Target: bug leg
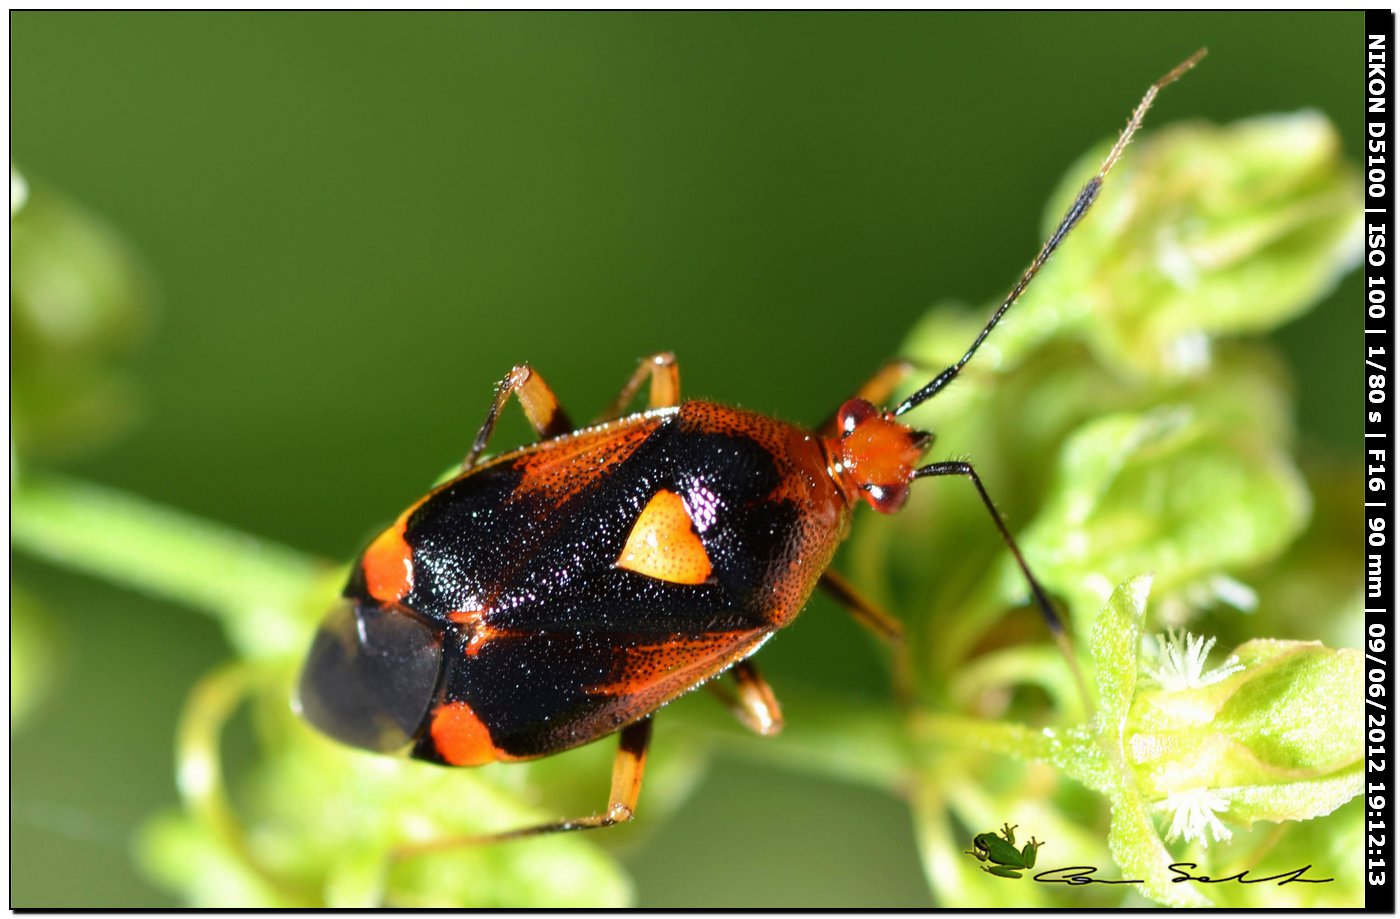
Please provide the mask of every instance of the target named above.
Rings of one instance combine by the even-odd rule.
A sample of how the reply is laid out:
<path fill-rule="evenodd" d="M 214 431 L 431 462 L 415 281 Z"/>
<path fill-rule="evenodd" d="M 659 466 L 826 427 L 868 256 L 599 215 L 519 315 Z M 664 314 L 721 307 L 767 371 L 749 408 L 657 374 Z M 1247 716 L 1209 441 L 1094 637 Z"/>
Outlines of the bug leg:
<path fill-rule="evenodd" d="M 533 835 L 604 827 L 632 820 L 639 797 L 647 752 L 651 736 L 652 717 L 648 716 L 623 728 L 619 735 L 619 749 L 614 761 L 608 807 L 605 813 L 506 832 L 488 837 L 492 841 L 501 841 Z"/>
<path fill-rule="evenodd" d="M 1087 713 L 1094 712 L 1091 699 L 1063 621 L 1056 611 L 1045 590 L 1031 571 L 1002 517 L 991 500 L 980 478 L 970 463 L 958 461 L 935 462 L 915 470 L 913 478 L 938 476 L 959 475 L 970 478 L 983 503 L 1027 581 L 1036 604 L 1039 608 L 1060 650 L 1067 660 L 1072 671 Z"/>
<path fill-rule="evenodd" d="M 645 382 L 650 381 L 648 409 L 676 406 L 680 400 L 679 366 L 672 352 L 661 352 L 642 359 L 616 398 L 599 417 L 599 421 L 611 420 L 621 416 Z"/>
<path fill-rule="evenodd" d="M 819 586 L 841 604 L 857 622 L 890 644 L 897 644 L 903 639 L 903 627 L 901 623 L 860 593 L 842 576 L 831 570 L 826 570 L 820 577 Z"/>
<path fill-rule="evenodd" d="M 526 363 L 514 367 L 498 385 L 491 407 L 462 465 L 463 470 L 472 467 L 485 449 L 503 408 L 510 395 L 515 394 L 527 418 L 541 439 L 549 439 L 573 430 L 573 425 L 552 390 L 540 375 Z"/>
<path fill-rule="evenodd" d="M 613 767 L 608 808 L 604 813 L 496 833 L 458 837 L 399 847 L 394 854 L 399 857 L 407 857 L 455 847 L 497 843 L 522 838 L 553 833 L 606 827 L 630 821 L 634 816 L 640 792 L 647 751 L 651 735 L 651 717 L 648 716 L 623 728 L 619 733 L 619 749 Z"/>
<path fill-rule="evenodd" d="M 742 724 L 759 735 L 772 736 L 780 732 L 784 724 L 781 709 L 771 688 L 749 660 L 738 662 L 729 672 L 734 676 L 737 694 L 732 692 L 724 685 L 716 681 L 705 684 L 727 705 Z"/>
<path fill-rule="evenodd" d="M 914 363 L 904 358 L 895 358 L 886 362 L 854 392 L 853 398 L 859 398 L 877 406 L 885 404 L 898 387 L 915 369 Z M 832 412 L 817 429 L 822 436 L 833 437 L 839 433 L 837 427 L 837 412 Z"/>
<path fill-rule="evenodd" d="M 863 595 L 843 576 L 828 568 L 820 577 L 818 585 L 843 606 L 856 622 L 893 647 L 893 682 L 896 698 L 902 702 L 908 702 L 912 697 L 913 679 L 904 639 L 903 625 L 886 611 Z"/>

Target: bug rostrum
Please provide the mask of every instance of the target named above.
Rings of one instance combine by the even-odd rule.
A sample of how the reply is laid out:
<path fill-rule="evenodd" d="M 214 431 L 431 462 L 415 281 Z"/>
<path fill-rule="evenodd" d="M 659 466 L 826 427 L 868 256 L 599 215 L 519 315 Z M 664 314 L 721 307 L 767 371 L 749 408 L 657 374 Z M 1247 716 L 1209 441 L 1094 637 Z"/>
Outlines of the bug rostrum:
<path fill-rule="evenodd" d="M 620 732 L 609 803 L 604 813 L 481 837 L 494 839 L 611 825 L 635 812 L 654 712 L 665 703 L 727 671 L 735 684 L 727 697 L 743 723 L 762 734 L 775 733 L 783 724 L 779 704 L 749 658 L 774 633 L 792 621 L 818 586 L 830 592 L 863 624 L 889 639 L 900 635 L 899 623 L 864 599 L 828 566 L 861 502 L 885 514 L 901 509 L 916 478 L 953 476 L 969 479 L 1024 575 L 1032 597 L 1063 647 L 1069 647 L 1061 622 L 970 462 L 922 462 L 933 437 L 904 424 L 901 417 L 951 384 L 1094 201 L 1158 92 L 1200 60 L 1200 51 L 1149 87 L 1102 164 L 964 356 L 892 409 L 882 409 L 909 368 L 892 362 L 856 391 L 824 424 L 810 430 L 755 413 L 705 401 L 681 401 L 678 365 L 669 352 L 645 358 L 597 425 L 576 429 L 541 376 L 526 364 L 504 377 L 460 472 L 406 509 L 357 559 L 340 603 L 317 633 L 301 676 L 298 701 L 305 718 L 328 735 L 353 746 L 460 766 L 543 757 Z M 500 413 L 513 394 L 540 440 L 483 461 L 482 457 Z M 644 386 L 649 389 L 645 412 L 622 415 Z"/>

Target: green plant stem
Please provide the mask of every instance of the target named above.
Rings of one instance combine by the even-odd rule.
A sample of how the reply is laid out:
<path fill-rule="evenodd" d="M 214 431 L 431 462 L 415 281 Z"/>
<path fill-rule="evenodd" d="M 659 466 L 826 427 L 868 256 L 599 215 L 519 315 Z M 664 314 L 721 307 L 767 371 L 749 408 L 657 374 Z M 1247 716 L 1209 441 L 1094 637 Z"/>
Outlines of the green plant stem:
<path fill-rule="evenodd" d="M 245 833 L 244 827 L 228 798 L 221 762 L 221 733 L 234 711 L 264 677 L 247 664 L 234 663 L 223 666 L 201 679 L 188 699 L 177 739 L 177 782 L 188 808 L 211 828 L 245 868 L 278 894 L 284 904 L 301 908 L 314 908 L 320 905 L 312 891 L 299 888 L 287 879 L 278 876 L 259 860 Z"/>
<path fill-rule="evenodd" d="M 293 614 L 306 600 L 330 566 L 286 547 L 107 488 L 50 474 L 26 473 L 13 489 L 11 522 L 12 546 L 44 560 L 209 613 L 221 621 L 244 649 L 254 653 L 273 651 L 298 638 L 303 626 Z"/>

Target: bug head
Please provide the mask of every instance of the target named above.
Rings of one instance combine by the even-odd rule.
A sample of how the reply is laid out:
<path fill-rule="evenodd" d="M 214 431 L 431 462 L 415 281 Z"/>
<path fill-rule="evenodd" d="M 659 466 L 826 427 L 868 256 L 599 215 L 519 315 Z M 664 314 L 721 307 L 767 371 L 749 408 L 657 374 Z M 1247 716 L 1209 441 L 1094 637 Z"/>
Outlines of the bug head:
<path fill-rule="evenodd" d="M 405 747 L 418 731 L 436 694 L 442 663 L 442 635 L 412 612 L 397 606 L 382 606 L 374 602 L 346 601 L 332 611 L 316 634 L 300 678 L 296 703 L 305 719 L 322 732 L 346 744 L 384 753 Z"/>
<path fill-rule="evenodd" d="M 854 398 L 843 404 L 837 414 L 839 464 L 843 474 L 859 491 L 864 500 L 878 511 L 892 513 L 900 509 L 907 499 L 909 486 L 919 461 L 934 437 L 930 433 L 916 430 L 897 421 L 893 413 L 880 410 L 864 399 Z"/>

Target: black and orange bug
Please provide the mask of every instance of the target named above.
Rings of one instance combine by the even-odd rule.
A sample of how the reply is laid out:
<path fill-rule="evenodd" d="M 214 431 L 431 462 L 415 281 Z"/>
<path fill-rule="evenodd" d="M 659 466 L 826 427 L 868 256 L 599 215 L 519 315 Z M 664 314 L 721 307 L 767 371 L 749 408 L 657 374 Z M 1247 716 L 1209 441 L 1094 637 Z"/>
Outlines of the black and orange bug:
<path fill-rule="evenodd" d="M 815 431 L 709 401 L 680 401 L 678 366 L 670 353 L 645 358 L 597 425 L 576 430 L 540 374 L 522 364 L 505 376 L 459 473 L 411 506 L 359 556 L 338 606 L 314 638 L 299 684 L 299 706 L 310 723 L 346 744 L 461 767 L 542 757 L 621 732 L 606 812 L 482 837 L 486 840 L 604 826 L 631 819 L 635 812 L 654 711 L 728 670 L 736 687 L 725 695 L 747 726 L 764 735 L 778 731 L 783 719 L 773 693 L 748 658 L 770 637 L 794 619 L 816 587 L 827 589 L 865 625 L 888 639 L 900 636 L 900 626 L 827 568 L 861 500 L 884 514 L 900 510 L 915 478 L 959 475 L 970 480 L 1029 585 L 1031 595 L 1063 649 L 1070 645 L 1050 599 L 1031 571 L 972 464 L 958 460 L 919 464 L 932 438 L 898 419 L 949 386 L 1090 206 L 1160 90 L 1198 62 L 1202 50 L 1150 86 L 1101 166 L 963 356 L 891 410 L 876 408 L 891 396 L 907 368 L 897 363 L 886 366 Z M 481 459 L 500 413 L 514 394 L 540 440 L 490 459 Z M 649 386 L 648 410 L 620 418 L 642 386 Z"/>

